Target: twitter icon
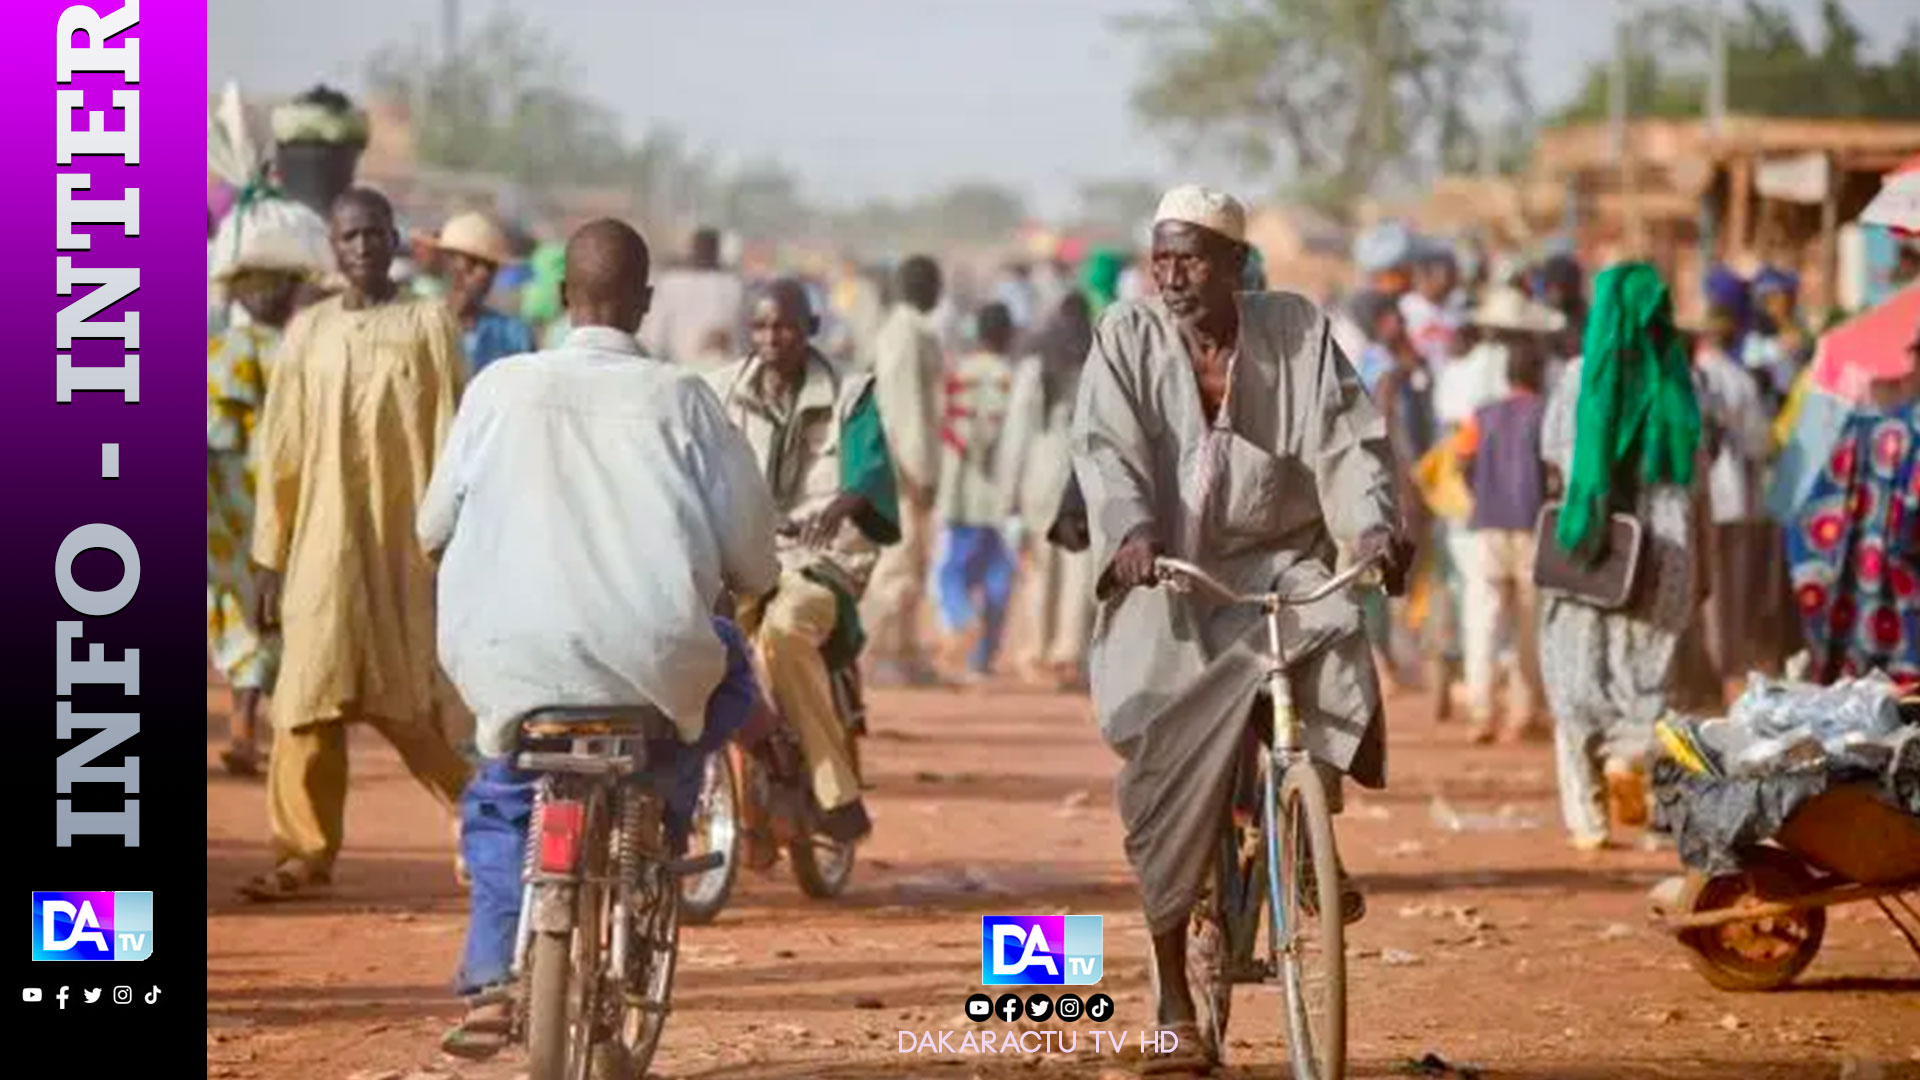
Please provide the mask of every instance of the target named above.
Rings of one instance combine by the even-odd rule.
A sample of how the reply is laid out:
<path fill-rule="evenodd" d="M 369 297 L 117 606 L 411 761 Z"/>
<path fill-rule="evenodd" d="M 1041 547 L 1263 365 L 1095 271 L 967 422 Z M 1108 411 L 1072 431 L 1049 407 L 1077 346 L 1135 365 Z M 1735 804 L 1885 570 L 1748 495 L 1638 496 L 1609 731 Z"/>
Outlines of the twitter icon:
<path fill-rule="evenodd" d="M 96 1003 L 100 998 L 102 991 L 97 988 L 84 990 L 83 995 L 84 1001 L 89 1004 Z"/>

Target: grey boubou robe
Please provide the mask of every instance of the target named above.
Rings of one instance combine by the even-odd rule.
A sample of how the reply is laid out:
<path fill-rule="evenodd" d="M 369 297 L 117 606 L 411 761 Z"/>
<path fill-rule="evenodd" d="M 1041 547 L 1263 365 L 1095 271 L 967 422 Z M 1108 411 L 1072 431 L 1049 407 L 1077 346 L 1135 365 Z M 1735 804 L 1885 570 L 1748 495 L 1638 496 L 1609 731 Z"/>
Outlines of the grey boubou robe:
<path fill-rule="evenodd" d="M 1201 461 L 1209 433 L 1191 364 L 1173 316 L 1157 298 L 1118 303 L 1102 319 L 1081 381 L 1071 438 L 1074 473 L 1085 495 L 1100 602 L 1090 656 L 1091 687 L 1103 736 L 1125 760 L 1116 786 L 1129 857 L 1142 884 L 1149 929 L 1160 934 L 1186 918 L 1208 865 L 1250 712 L 1268 671 L 1264 619 L 1252 607 L 1225 607 L 1158 587 L 1120 593 L 1111 582 L 1110 563 L 1123 538 L 1138 525 L 1150 524 L 1171 554 L 1188 559 L 1240 591 L 1303 591 L 1327 579 L 1343 548 L 1371 529 L 1398 523 L 1392 460 L 1384 426 L 1317 306 L 1296 294 L 1275 292 L 1240 295 L 1241 330 L 1216 437 L 1226 439 L 1209 511 L 1199 505 Z M 1282 615 L 1283 647 L 1313 759 L 1372 788 L 1385 783 L 1380 694 L 1354 596 L 1340 593 Z"/>

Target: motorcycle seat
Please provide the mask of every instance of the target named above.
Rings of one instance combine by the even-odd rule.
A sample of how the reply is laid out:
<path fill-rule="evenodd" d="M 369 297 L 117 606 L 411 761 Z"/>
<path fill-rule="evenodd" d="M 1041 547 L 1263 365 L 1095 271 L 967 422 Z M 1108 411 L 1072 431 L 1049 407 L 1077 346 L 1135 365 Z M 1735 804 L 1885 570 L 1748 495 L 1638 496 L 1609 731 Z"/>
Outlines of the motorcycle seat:
<path fill-rule="evenodd" d="M 654 706 L 556 706 L 533 710 L 520 720 L 522 735 L 535 738 L 603 735 L 638 736 L 647 739 L 677 739 L 677 734 L 670 718 Z"/>

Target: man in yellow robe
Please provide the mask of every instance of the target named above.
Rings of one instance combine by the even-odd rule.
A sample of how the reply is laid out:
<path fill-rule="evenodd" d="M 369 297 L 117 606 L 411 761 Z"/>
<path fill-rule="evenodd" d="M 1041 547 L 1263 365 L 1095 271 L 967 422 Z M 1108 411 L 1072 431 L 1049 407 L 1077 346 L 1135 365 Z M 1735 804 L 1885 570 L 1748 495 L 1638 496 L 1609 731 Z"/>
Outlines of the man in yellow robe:
<path fill-rule="evenodd" d="M 253 899 L 278 899 L 327 885 L 342 840 L 347 779 L 346 724 L 366 722 L 392 743 L 413 775 L 451 811 L 470 773 L 455 745 L 466 717 L 435 663 L 434 567 L 414 536 L 416 510 L 451 422 L 464 371 L 459 328 L 442 303 L 404 298 L 389 275 L 398 240 L 388 200 L 369 189 L 351 189 L 334 204 L 330 225 L 332 250 L 348 285 L 343 293 L 302 311 L 287 328 L 257 434 L 257 509 L 252 545 L 261 626 L 280 627 L 284 651 L 270 711 L 276 732 L 268 768 L 268 804 L 276 867 L 242 888 Z"/>

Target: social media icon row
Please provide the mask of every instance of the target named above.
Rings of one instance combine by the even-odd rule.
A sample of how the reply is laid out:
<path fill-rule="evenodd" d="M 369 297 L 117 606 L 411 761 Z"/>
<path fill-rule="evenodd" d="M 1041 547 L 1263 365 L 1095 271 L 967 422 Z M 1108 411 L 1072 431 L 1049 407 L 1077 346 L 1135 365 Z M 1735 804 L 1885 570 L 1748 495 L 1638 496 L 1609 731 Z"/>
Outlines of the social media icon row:
<path fill-rule="evenodd" d="M 119 1005 L 132 1004 L 134 994 L 131 986 L 117 986 L 112 989 L 112 1003 Z M 42 987 L 25 987 L 22 991 L 22 1001 L 28 1003 L 38 1003 L 44 1000 Z M 86 988 L 81 991 L 81 998 L 85 1004 L 94 1004 L 100 1001 L 103 991 L 99 988 Z M 55 996 L 59 1008 L 65 1010 L 69 996 L 69 987 L 63 986 L 56 991 Z M 161 989 L 155 985 L 144 997 L 145 1004 L 157 1004 Z"/>
<path fill-rule="evenodd" d="M 1101 1022 L 1111 1019 L 1114 1012 L 1113 1000 L 1105 993 L 1097 993 L 1084 1000 L 1076 994 L 1064 994 L 1056 999 L 1044 993 L 1034 993 L 1025 998 L 1013 993 L 1002 994 L 996 1000 L 983 993 L 975 993 L 966 1000 L 967 1018 L 979 1024 L 995 1020 L 1010 1023 L 1023 1018 L 1040 1023 L 1055 1018 L 1074 1023 L 1085 1017 Z"/>

